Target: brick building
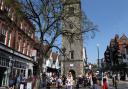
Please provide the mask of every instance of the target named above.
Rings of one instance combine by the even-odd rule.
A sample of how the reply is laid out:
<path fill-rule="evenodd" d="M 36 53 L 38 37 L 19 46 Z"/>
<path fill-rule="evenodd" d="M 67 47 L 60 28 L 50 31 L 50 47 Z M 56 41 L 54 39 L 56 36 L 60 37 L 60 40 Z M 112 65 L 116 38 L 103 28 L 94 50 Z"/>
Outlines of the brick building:
<path fill-rule="evenodd" d="M 0 86 L 4 85 L 8 85 L 9 74 L 11 76 L 16 76 L 16 74 L 20 74 L 23 73 L 26 78 L 31 74 L 32 74 L 33 70 L 33 60 L 32 56 L 35 56 L 32 53 L 34 52 L 36 55 L 36 50 L 34 49 L 35 37 L 35 29 L 33 25 L 29 20 L 25 18 L 23 19 L 19 19 L 19 18 L 15 12 L 15 8 L 6 6 L 4 2 L 4 0 L 0 0 L 0 72 Z M 3 14 L 7 16 L 9 21 L 13 22 L 13 25 L 8 25 L 10 24 L 2 19 Z"/>
<path fill-rule="evenodd" d="M 110 44 L 107 48 L 104 55 L 105 55 L 105 59 L 106 67 L 108 67 L 108 69 L 112 70 L 113 73 L 120 73 L 121 77 L 123 80 L 127 79 L 128 73 L 127 69 L 128 71 L 128 39 L 124 33 L 120 38 L 118 35 L 115 35 L 114 39 L 111 39 Z"/>

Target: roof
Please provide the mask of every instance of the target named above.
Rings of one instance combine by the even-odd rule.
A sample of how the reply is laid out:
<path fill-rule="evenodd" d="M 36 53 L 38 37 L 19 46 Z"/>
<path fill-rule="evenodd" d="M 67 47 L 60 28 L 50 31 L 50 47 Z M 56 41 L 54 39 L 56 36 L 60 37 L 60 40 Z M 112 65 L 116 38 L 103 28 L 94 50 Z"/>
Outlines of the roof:
<path fill-rule="evenodd" d="M 121 40 L 128 40 L 128 39 L 124 33 L 120 39 Z"/>
<path fill-rule="evenodd" d="M 52 52 L 52 56 L 54 62 L 55 60 L 56 62 L 58 54 L 54 52 Z"/>

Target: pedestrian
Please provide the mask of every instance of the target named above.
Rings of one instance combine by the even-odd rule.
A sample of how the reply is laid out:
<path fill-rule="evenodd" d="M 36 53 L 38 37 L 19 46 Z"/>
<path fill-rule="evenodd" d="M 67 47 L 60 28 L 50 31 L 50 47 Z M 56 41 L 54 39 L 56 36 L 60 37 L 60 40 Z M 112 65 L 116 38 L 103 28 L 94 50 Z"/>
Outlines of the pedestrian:
<path fill-rule="evenodd" d="M 118 81 L 120 81 L 120 73 L 118 73 L 117 77 L 118 75 Z"/>
<path fill-rule="evenodd" d="M 47 77 L 46 82 L 47 80 L 47 82 L 46 86 L 47 84 L 46 89 L 50 89 L 51 85 L 51 82 L 50 77 Z"/>
<path fill-rule="evenodd" d="M 71 74 L 68 74 L 66 82 L 66 89 L 73 89 L 73 78 Z"/>
<path fill-rule="evenodd" d="M 114 76 L 114 85 L 115 89 L 117 89 L 117 76 Z"/>
<path fill-rule="evenodd" d="M 103 78 L 106 78 L 107 86 L 109 87 L 108 75 L 106 72 Z"/>
<path fill-rule="evenodd" d="M 63 85 L 65 85 L 66 80 L 66 76 L 64 74 L 62 78 Z"/>
<path fill-rule="evenodd" d="M 112 78 L 113 86 L 115 86 L 115 74 L 113 74 Z"/>
<path fill-rule="evenodd" d="M 85 75 L 83 78 L 83 86 L 86 87 L 87 85 L 87 77 Z"/>
<path fill-rule="evenodd" d="M 96 76 L 93 76 L 92 78 L 93 84 L 92 88 L 93 86 L 93 89 L 96 89 L 97 80 Z"/>
<path fill-rule="evenodd" d="M 78 76 L 76 83 L 76 89 L 79 89 L 79 78 Z"/>
<path fill-rule="evenodd" d="M 92 79 L 93 83 L 93 89 L 100 89 L 99 82 L 99 81 L 96 76 L 97 75 L 93 75 Z"/>
<path fill-rule="evenodd" d="M 47 83 L 47 79 L 46 74 L 43 74 L 42 83 L 42 87 L 45 88 Z"/>
<path fill-rule="evenodd" d="M 62 87 L 62 77 L 58 77 L 56 83 L 56 87 L 59 89 L 63 88 Z"/>
<path fill-rule="evenodd" d="M 14 80 L 11 75 L 9 78 L 9 89 L 14 89 Z"/>
<path fill-rule="evenodd" d="M 108 85 L 106 79 L 107 78 L 103 78 L 103 82 L 102 89 L 108 89 Z"/>

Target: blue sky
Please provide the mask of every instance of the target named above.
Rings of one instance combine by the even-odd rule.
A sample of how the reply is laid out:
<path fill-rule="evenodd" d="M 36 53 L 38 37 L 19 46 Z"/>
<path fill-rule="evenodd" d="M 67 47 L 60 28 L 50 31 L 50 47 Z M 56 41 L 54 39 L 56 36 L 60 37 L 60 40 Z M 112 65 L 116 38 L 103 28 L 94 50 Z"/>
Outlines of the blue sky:
<path fill-rule="evenodd" d="M 119 36 L 123 36 L 121 35 L 124 34 L 128 37 L 128 0 L 81 0 L 82 2 L 82 9 L 85 13 L 89 19 L 97 25 L 98 25 L 99 32 L 94 33 L 96 34 L 96 35 L 94 39 L 85 39 L 85 43 L 84 43 L 87 50 L 88 60 L 88 61 L 92 63 L 96 63 L 97 55 L 97 44 L 99 44 L 100 58 L 103 58 L 104 56 L 104 52 L 111 39 L 112 38 L 116 35 L 114 34 L 119 34 Z"/>

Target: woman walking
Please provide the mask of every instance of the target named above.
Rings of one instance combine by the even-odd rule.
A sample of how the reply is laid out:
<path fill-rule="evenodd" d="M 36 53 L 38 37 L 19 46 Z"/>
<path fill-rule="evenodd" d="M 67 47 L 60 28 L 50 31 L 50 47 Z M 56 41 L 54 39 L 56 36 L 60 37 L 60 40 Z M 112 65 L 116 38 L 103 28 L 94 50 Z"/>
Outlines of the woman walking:
<path fill-rule="evenodd" d="M 106 79 L 107 78 L 103 78 L 103 84 L 102 89 L 108 89 L 108 85 Z"/>
<path fill-rule="evenodd" d="M 66 84 L 66 89 L 73 89 L 73 79 L 71 74 L 69 73 L 67 77 Z"/>

